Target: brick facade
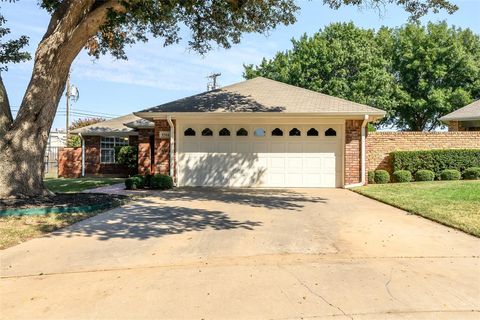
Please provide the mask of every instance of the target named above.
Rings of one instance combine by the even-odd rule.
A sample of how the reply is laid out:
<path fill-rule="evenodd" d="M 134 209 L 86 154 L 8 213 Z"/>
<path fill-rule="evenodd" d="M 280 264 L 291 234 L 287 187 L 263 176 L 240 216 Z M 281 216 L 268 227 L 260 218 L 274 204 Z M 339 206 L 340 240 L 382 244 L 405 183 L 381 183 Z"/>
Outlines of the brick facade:
<path fill-rule="evenodd" d="M 345 162 L 344 181 L 345 185 L 357 183 L 361 182 L 361 130 L 362 120 L 346 120 L 345 125 Z"/>
<path fill-rule="evenodd" d="M 101 136 L 84 136 L 85 146 L 85 175 L 102 175 L 123 176 L 127 176 L 129 172 L 126 167 L 116 164 L 106 164 L 100 162 L 100 146 Z M 59 151 L 58 172 L 58 176 L 72 178 L 81 176 L 82 154 L 81 147 L 77 148 L 64 148 Z M 138 145 L 138 136 L 129 136 L 129 145 Z"/>
<path fill-rule="evenodd" d="M 81 158 L 82 160 L 81 148 L 64 148 L 59 150 L 58 157 L 58 177 L 72 178 L 81 177 Z"/>
<path fill-rule="evenodd" d="M 480 132 L 468 131 L 458 131 L 454 132 L 370 132 L 366 140 L 367 160 L 366 166 L 367 172 L 371 170 L 382 169 L 392 171 L 390 160 L 389 153 L 395 151 L 410 151 L 421 150 L 444 149 L 480 149 Z"/>
<path fill-rule="evenodd" d="M 141 174 L 145 174 L 149 172 L 154 174 L 153 162 L 151 158 L 151 151 L 150 137 L 154 135 L 154 129 L 139 129 L 138 132 L 138 172 Z"/>
<path fill-rule="evenodd" d="M 154 132 L 155 138 L 155 159 L 154 163 L 155 173 L 170 175 L 170 138 L 164 139 L 160 139 L 160 131 L 170 131 L 170 127 L 167 120 L 154 120 L 155 128 Z M 175 120 L 172 120 L 172 121 L 175 126 Z"/>

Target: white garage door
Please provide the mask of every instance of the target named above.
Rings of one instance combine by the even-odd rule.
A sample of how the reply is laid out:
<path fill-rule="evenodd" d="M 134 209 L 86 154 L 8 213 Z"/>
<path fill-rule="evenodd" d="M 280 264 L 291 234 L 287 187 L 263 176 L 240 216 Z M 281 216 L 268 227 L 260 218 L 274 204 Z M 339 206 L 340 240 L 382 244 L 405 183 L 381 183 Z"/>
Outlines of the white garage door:
<path fill-rule="evenodd" d="M 217 186 L 240 187 L 341 187 L 341 131 L 339 125 L 302 126 L 292 124 L 279 127 L 275 126 L 256 126 L 234 125 L 225 127 L 212 125 L 187 125 L 181 126 L 178 132 L 178 181 L 180 186 Z"/>

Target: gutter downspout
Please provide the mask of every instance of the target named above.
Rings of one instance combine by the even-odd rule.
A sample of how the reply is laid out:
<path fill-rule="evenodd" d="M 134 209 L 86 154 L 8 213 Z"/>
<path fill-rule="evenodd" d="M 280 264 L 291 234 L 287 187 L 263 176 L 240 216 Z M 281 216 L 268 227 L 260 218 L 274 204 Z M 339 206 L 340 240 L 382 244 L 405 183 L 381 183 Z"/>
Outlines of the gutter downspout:
<path fill-rule="evenodd" d="M 360 183 L 351 184 L 349 185 L 345 185 L 345 188 L 349 188 L 361 186 L 365 185 L 366 165 L 366 136 L 367 128 L 366 126 L 368 122 L 369 117 L 368 115 L 364 115 L 364 119 L 361 126 L 361 176 Z"/>
<path fill-rule="evenodd" d="M 174 144 L 175 138 L 174 133 L 175 135 L 174 125 L 171 118 L 171 115 L 167 115 L 167 121 L 170 127 L 170 144 L 169 157 L 170 155 L 169 162 L 169 168 L 170 176 L 174 179 L 174 160 L 175 149 Z"/>
<path fill-rule="evenodd" d="M 81 140 L 82 155 L 81 168 L 81 176 L 84 177 L 85 175 L 85 141 L 81 133 L 79 133 L 79 136 Z"/>

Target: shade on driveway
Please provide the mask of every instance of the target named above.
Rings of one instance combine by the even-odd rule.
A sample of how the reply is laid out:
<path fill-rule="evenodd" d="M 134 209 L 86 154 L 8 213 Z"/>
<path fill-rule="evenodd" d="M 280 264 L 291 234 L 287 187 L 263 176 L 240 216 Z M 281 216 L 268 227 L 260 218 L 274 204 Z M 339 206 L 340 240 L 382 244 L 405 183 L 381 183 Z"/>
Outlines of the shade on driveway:
<path fill-rule="evenodd" d="M 180 189 L 140 199 L 57 232 L 50 236 L 33 240 L 1 252 L 1 318 L 81 318 L 274 319 L 320 318 L 351 319 L 377 319 L 409 317 L 413 319 L 478 319 L 480 307 L 479 264 L 480 240 L 476 238 L 342 189 L 254 190 Z"/>

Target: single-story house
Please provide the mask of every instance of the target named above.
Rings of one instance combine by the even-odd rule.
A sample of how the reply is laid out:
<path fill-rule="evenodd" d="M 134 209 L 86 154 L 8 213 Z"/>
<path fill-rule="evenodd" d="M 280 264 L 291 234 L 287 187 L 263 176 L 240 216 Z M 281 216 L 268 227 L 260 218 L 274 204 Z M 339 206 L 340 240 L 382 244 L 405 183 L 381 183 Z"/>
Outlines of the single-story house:
<path fill-rule="evenodd" d="M 383 118 L 386 113 L 379 109 L 264 78 L 259 77 L 143 110 L 121 117 L 72 131 L 82 137 L 82 174 L 106 174 L 115 172 L 115 147 L 122 145 L 138 145 L 138 171 L 173 175 L 176 186 L 266 187 L 346 187 L 363 184 L 365 180 L 365 142 L 367 123 Z"/>
<path fill-rule="evenodd" d="M 456 110 L 440 118 L 440 120 L 448 124 L 448 131 L 480 131 L 480 100 L 477 100 L 466 106 Z"/>

